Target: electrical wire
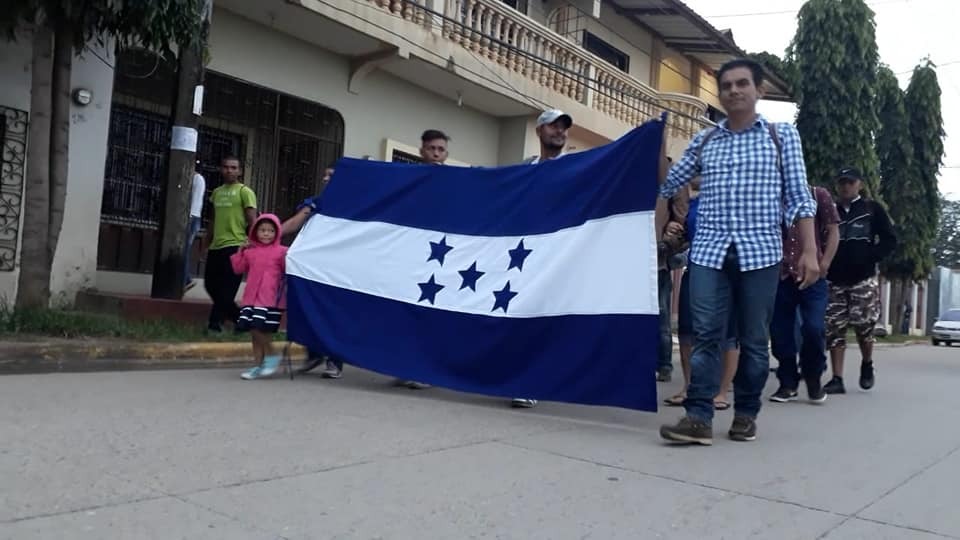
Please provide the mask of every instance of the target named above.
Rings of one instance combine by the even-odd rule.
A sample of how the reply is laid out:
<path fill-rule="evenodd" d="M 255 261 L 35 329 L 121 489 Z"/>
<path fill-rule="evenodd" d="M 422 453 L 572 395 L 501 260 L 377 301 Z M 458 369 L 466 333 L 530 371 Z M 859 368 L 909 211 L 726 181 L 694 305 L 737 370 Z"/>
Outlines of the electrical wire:
<path fill-rule="evenodd" d="M 106 66 L 111 69 L 115 69 L 114 65 L 110 63 L 94 49 L 89 46 L 85 46 L 84 49 L 85 51 L 89 52 L 101 61 Z"/>
<path fill-rule="evenodd" d="M 799 11 L 799 7 L 798 9 L 774 11 L 762 12 L 750 12 L 734 14 L 703 15 L 703 18 L 715 19 L 726 18 L 765 16 L 792 14 L 797 14 Z M 889 1 L 867 2 L 866 5 L 871 7 L 875 6 L 898 3 L 905 3 L 911 0 L 887 0 Z"/>

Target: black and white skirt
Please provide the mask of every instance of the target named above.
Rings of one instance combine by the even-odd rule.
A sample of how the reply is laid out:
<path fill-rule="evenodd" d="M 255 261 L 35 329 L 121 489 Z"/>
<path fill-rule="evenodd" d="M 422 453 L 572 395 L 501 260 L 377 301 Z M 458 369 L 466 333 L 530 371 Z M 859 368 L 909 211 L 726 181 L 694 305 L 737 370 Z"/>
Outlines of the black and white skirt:
<path fill-rule="evenodd" d="M 264 332 L 275 333 L 279 329 L 282 316 L 282 310 L 278 308 L 274 308 L 246 306 L 241 309 L 235 328 L 242 331 L 257 330 Z"/>

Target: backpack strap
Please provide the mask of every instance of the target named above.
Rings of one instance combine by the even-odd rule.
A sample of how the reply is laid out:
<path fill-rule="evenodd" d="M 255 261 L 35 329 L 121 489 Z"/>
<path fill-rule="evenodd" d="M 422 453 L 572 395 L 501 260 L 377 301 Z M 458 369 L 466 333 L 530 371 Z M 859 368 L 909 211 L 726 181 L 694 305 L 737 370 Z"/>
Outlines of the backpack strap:
<path fill-rule="evenodd" d="M 706 145 L 719 131 L 719 127 L 715 127 L 708 131 L 701 140 L 701 141 L 696 150 L 696 162 L 698 171 L 702 171 L 702 154 L 703 150 Z"/>
<path fill-rule="evenodd" d="M 782 143 L 779 137 L 776 123 L 771 122 L 767 124 L 769 133 L 775 145 L 777 154 L 777 168 L 780 174 L 781 179 L 785 180 L 785 173 L 782 154 L 783 154 L 783 148 Z"/>

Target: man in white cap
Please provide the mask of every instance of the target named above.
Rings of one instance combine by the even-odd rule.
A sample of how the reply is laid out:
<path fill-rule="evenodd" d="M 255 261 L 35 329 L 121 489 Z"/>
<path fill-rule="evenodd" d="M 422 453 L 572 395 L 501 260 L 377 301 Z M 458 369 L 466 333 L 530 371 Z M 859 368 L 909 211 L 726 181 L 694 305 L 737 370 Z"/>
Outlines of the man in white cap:
<path fill-rule="evenodd" d="M 568 130 L 572 126 L 573 121 L 571 116 L 557 109 L 551 109 L 543 112 L 538 118 L 536 125 L 536 132 L 540 141 L 540 154 L 526 159 L 523 163 L 535 165 L 548 160 L 559 158 L 565 155 L 563 151 L 566 146 Z M 516 408 L 531 408 L 537 405 L 537 400 L 524 398 L 514 398 L 510 404 Z"/>
<path fill-rule="evenodd" d="M 557 109 L 552 109 L 544 112 L 538 117 L 536 125 L 536 132 L 540 141 L 540 154 L 527 159 L 524 163 L 531 164 L 537 164 L 547 160 L 561 157 L 567 142 L 567 132 L 574 123 L 571 116 Z"/>

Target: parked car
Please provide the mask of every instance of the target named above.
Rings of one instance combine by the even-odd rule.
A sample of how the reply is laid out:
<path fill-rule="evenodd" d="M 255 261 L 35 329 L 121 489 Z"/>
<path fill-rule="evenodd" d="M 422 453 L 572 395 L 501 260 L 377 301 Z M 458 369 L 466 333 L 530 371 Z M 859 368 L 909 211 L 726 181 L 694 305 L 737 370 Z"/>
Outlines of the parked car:
<path fill-rule="evenodd" d="M 960 342 L 960 309 L 952 309 L 943 313 L 936 321 L 933 326 L 931 333 L 931 341 L 934 346 L 944 343 L 949 346 L 954 342 Z"/>

